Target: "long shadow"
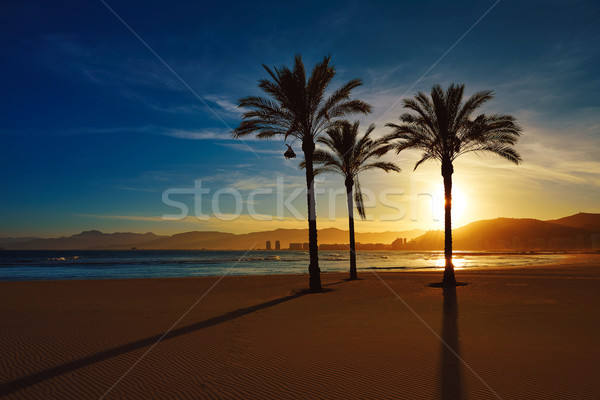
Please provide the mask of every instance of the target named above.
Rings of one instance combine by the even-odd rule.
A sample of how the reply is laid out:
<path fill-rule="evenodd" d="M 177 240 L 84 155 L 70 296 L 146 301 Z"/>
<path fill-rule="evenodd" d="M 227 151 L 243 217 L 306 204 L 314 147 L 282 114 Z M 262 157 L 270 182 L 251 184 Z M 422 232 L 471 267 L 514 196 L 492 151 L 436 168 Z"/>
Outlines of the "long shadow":
<path fill-rule="evenodd" d="M 144 348 L 154 344 L 162 337 L 162 333 L 145 338 L 85 357 L 21 378 L 0 385 L 0 396 L 9 394 L 11 393 L 52 378 L 125 353 Z M 175 338 L 196 331 L 217 325 L 243 316 L 259 310 L 271 307 L 292 300 L 310 293 L 308 290 L 302 290 L 283 297 L 268 301 L 252 306 L 233 311 L 199 322 L 175 329 L 164 336 L 163 341 Z"/>
<path fill-rule="evenodd" d="M 446 400 L 459 400 L 464 397 L 461 367 L 460 360 L 460 352 L 458 338 L 458 311 L 456 287 L 443 287 L 443 294 L 442 338 L 440 354 L 441 367 L 440 372 L 440 379 L 441 399 Z"/>

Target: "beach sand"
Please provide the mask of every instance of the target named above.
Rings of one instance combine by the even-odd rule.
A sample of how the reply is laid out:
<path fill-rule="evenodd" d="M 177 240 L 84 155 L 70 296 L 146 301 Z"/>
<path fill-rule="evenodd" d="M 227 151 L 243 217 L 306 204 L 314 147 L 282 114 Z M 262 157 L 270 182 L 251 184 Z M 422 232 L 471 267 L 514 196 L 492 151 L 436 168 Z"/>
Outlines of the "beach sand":
<path fill-rule="evenodd" d="M 497 270 L 457 271 L 458 280 L 470 283 L 453 291 L 427 287 L 442 277 L 440 272 L 373 273 L 361 270 L 359 281 L 344 281 L 345 274 L 323 274 L 325 293 L 306 294 L 307 276 L 269 276 L 209 278 L 23 282 L 0 282 L 0 397 L 19 399 L 157 398 L 258 399 L 600 399 L 600 256 L 587 255 L 563 265 Z"/>

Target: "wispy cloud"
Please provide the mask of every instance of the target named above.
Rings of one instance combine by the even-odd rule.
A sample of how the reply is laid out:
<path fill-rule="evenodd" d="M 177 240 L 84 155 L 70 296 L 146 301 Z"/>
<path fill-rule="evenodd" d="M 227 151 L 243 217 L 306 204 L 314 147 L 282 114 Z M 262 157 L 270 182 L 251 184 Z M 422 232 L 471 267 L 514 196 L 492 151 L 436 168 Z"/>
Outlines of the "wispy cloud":
<path fill-rule="evenodd" d="M 274 216 L 257 214 L 253 217 L 249 215 L 239 215 L 223 213 L 221 219 L 213 217 L 207 220 L 201 220 L 192 215 L 179 220 L 164 220 L 162 215 L 114 215 L 92 214 L 78 214 L 74 216 L 81 217 L 111 220 L 118 220 L 156 224 L 156 229 L 162 231 L 170 231 L 173 233 L 179 233 L 187 229 L 200 230 L 215 230 L 227 232 L 244 233 L 277 229 L 281 228 L 286 229 L 303 229 L 307 228 L 307 224 L 306 220 L 287 217 L 281 218 Z M 322 228 L 335 227 L 342 229 L 347 229 L 347 221 L 342 219 L 338 220 L 330 220 L 322 224 Z"/>
<path fill-rule="evenodd" d="M 209 129 L 205 130 L 194 130 L 166 129 L 160 133 L 172 137 L 183 139 L 204 140 L 233 140 L 230 133 L 226 130 L 213 130 Z"/>
<path fill-rule="evenodd" d="M 115 215 L 93 214 L 73 214 L 74 216 L 79 217 L 87 217 L 105 219 L 119 220 L 140 221 L 159 222 L 163 221 L 162 216 L 151 216 L 129 215 Z"/>
<path fill-rule="evenodd" d="M 118 187 L 114 187 L 114 189 L 127 191 L 134 192 L 150 193 L 154 193 L 159 192 L 159 190 L 155 188 L 148 188 L 136 187 L 120 186 L 116 186 Z"/>
<path fill-rule="evenodd" d="M 229 99 L 221 95 L 207 95 L 203 98 L 217 104 L 221 109 L 237 116 L 240 115 L 242 110 L 238 108 L 236 104 Z"/>
<path fill-rule="evenodd" d="M 185 93 L 190 89 L 181 84 L 176 77 L 155 59 L 150 57 L 132 57 L 123 45 L 119 43 L 92 44 L 73 34 L 48 34 L 42 37 L 44 47 L 37 55 L 40 64 L 69 80 L 83 80 L 97 85 L 116 86 L 116 92 L 124 97 L 141 103 L 156 111 L 173 114 L 178 113 L 185 114 L 200 113 L 211 114 L 206 105 L 198 104 L 186 96 L 179 98 L 173 97 L 172 93 Z M 212 103 L 210 108 L 216 108 L 219 113 L 230 118 L 240 116 L 240 111 L 230 98 L 222 94 L 201 95 L 201 100 Z M 203 83 L 198 81 L 197 74 L 190 72 L 191 66 L 172 61 L 177 64 L 177 70 L 185 71 L 186 81 L 189 74 L 190 85 L 196 87 Z M 158 94 L 171 91 L 168 101 Z M 206 65 L 201 68 L 206 72 Z"/>
<path fill-rule="evenodd" d="M 240 139 L 234 138 L 229 130 L 224 128 L 188 129 L 151 125 L 144 125 L 142 126 L 124 126 L 102 127 L 86 127 L 52 130 L 42 129 L 23 131 L 25 130 L 11 131 L 13 130 L 0 129 L 0 134 L 20 134 L 29 133 L 31 134 L 52 133 L 64 135 L 95 134 L 130 133 L 152 134 L 168 136 L 180 139 L 228 141 L 233 143 L 222 144 L 231 148 L 242 150 L 247 152 L 248 148 L 245 144 L 241 143 Z M 262 149 L 257 149 L 256 153 L 273 154 L 283 154 L 283 151 L 274 151 Z M 245 142 L 258 140 L 254 136 L 250 136 L 244 139 Z"/>
<path fill-rule="evenodd" d="M 218 145 L 232 149 L 241 151 L 248 152 L 247 147 L 242 143 L 223 142 L 225 143 L 218 143 Z M 267 154 L 278 155 L 282 157 L 285 150 L 285 147 L 283 150 L 279 150 L 260 148 L 255 148 L 254 151 L 260 154 Z M 250 137 L 249 140 L 257 140 Z M 248 139 L 244 138 L 245 142 Z M 231 139 L 234 140 L 236 139 Z"/>
<path fill-rule="evenodd" d="M 218 173 L 202 177 L 202 180 L 208 182 L 217 182 L 231 188 L 242 191 L 276 187 L 278 177 L 282 179 L 282 183 L 285 189 L 300 187 L 305 188 L 305 182 L 303 176 L 277 175 L 256 175 L 256 173 L 246 171 L 244 168 L 240 170 L 222 170 Z"/>
<path fill-rule="evenodd" d="M 149 58 L 115 57 L 114 54 L 120 55 L 128 53 L 119 43 L 110 43 L 92 44 L 84 41 L 76 35 L 59 33 L 61 34 L 47 34 L 42 37 L 44 47 L 38 55 L 41 63 L 66 79 L 78 79 L 101 85 L 128 85 L 182 92 L 186 91 L 165 69 L 154 60 Z"/>

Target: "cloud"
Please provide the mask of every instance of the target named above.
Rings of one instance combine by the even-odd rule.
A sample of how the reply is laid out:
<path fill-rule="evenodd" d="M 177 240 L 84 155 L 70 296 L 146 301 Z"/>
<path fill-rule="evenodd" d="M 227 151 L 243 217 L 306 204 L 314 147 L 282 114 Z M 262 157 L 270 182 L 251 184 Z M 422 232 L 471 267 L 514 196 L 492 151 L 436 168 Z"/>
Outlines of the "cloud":
<path fill-rule="evenodd" d="M 79 36 L 68 34 L 47 34 L 42 37 L 43 48 L 38 55 L 41 64 L 67 79 L 82 79 L 100 85 L 133 86 L 183 92 L 187 90 L 158 60 L 146 57 L 142 58 L 134 58 L 123 54 L 130 54 L 130 50 L 123 48 L 123 44 L 103 42 L 99 44 L 86 43 Z"/>
<path fill-rule="evenodd" d="M 203 97 L 207 100 L 217 104 L 221 109 L 229 113 L 236 115 L 236 116 L 241 115 L 242 111 L 235 103 L 229 100 L 223 96 L 215 95 L 207 95 Z"/>
<path fill-rule="evenodd" d="M 178 129 L 168 129 L 161 132 L 161 134 L 181 139 L 196 140 L 206 140 L 229 141 L 234 141 L 237 143 L 227 143 L 230 145 L 235 145 L 236 149 L 252 153 L 258 158 L 260 158 L 259 153 L 268 154 L 268 151 L 256 149 L 247 142 L 258 140 L 253 136 L 242 139 L 240 138 L 233 138 L 230 131 L 225 129 L 188 130 Z"/>
<path fill-rule="evenodd" d="M 215 182 L 223 184 L 227 187 L 242 191 L 247 191 L 266 188 L 277 188 L 277 178 L 283 179 L 282 183 L 285 190 L 298 187 L 305 188 L 305 181 L 303 176 L 277 175 L 278 174 L 260 176 L 253 172 L 248 172 L 245 168 L 240 171 L 232 170 L 227 170 L 208 176 L 203 177 L 202 180 L 206 182 Z"/>
<path fill-rule="evenodd" d="M 250 146 L 245 142 L 253 142 L 258 140 L 255 136 L 250 136 L 243 138 L 234 138 L 229 130 L 224 128 L 188 129 L 149 125 L 141 126 L 125 126 L 103 127 L 84 127 L 54 130 L 53 132 L 46 129 L 42 130 L 20 130 L 16 131 L 0 129 L 0 134 L 17 134 L 21 135 L 24 133 L 35 134 L 50 133 L 71 135 L 84 134 L 102 134 L 125 133 L 155 134 L 168 136 L 181 139 L 198 140 L 207 140 L 230 141 L 226 146 L 239 150 L 250 151 Z M 262 149 L 253 149 L 256 153 L 273 154 L 283 154 L 283 151 L 268 150 Z"/>
<path fill-rule="evenodd" d="M 149 193 L 155 193 L 160 191 L 158 189 L 154 189 L 137 187 L 117 186 L 113 189 L 128 191 L 136 192 Z"/>
<path fill-rule="evenodd" d="M 246 144 L 241 142 L 240 143 L 241 139 L 237 139 L 229 138 L 233 141 L 239 141 L 237 142 L 228 142 L 218 143 L 218 145 L 230 148 L 239 151 L 248 152 L 249 150 Z M 285 148 L 282 150 L 267 149 L 258 147 L 257 148 L 253 148 L 254 152 L 260 154 L 268 154 L 277 155 L 283 157 L 283 152 L 284 154 Z M 257 141 L 254 137 L 243 138 L 243 142 L 250 141 Z"/>
<path fill-rule="evenodd" d="M 289 217 L 279 218 L 275 216 L 261 215 L 252 216 L 245 214 L 239 216 L 223 213 L 221 219 L 213 217 L 207 220 L 200 220 L 192 215 L 180 220 L 163 220 L 162 215 L 112 215 L 90 214 L 79 214 L 75 216 L 101 219 L 130 221 L 146 223 L 155 223 L 150 229 L 161 232 L 180 233 L 189 230 L 211 230 L 225 232 L 231 232 L 239 234 L 280 229 L 304 229 L 308 228 L 306 219 L 300 219 Z M 368 221 L 356 220 L 357 232 L 371 232 L 403 230 L 413 226 L 408 224 L 399 225 L 398 221 Z M 322 218 L 319 222 L 319 229 L 335 228 L 347 230 L 347 218 L 327 219 Z"/>
<path fill-rule="evenodd" d="M 91 43 L 76 35 L 58 34 L 49 34 L 42 37 L 42 49 L 35 55 L 37 63 L 69 80 L 82 80 L 96 85 L 113 86 L 118 94 L 128 99 L 137 101 L 156 111 L 172 114 L 189 114 L 202 113 L 212 117 L 215 112 L 219 118 L 239 117 L 240 111 L 234 103 L 224 95 L 202 95 L 202 87 L 209 83 L 201 79 L 198 83 L 197 64 L 179 60 L 169 60 L 169 64 L 186 83 L 205 101 L 213 104 L 208 108 L 196 99 L 190 100 L 190 96 L 181 97 L 190 90 L 170 71 L 160 61 L 150 54 L 133 58 L 131 50 L 121 43 Z M 203 71 L 207 70 L 208 66 L 203 65 Z"/>
<path fill-rule="evenodd" d="M 173 137 L 182 139 L 205 140 L 232 140 L 231 134 L 225 129 L 221 130 L 206 129 L 204 130 L 191 130 L 171 129 L 165 129 L 161 134 Z"/>
<path fill-rule="evenodd" d="M 91 214 L 74 214 L 74 216 L 81 217 L 86 217 L 106 219 L 122 220 L 139 221 L 147 221 L 156 222 L 163 221 L 162 216 L 150 216 L 128 215 L 113 215 Z"/>

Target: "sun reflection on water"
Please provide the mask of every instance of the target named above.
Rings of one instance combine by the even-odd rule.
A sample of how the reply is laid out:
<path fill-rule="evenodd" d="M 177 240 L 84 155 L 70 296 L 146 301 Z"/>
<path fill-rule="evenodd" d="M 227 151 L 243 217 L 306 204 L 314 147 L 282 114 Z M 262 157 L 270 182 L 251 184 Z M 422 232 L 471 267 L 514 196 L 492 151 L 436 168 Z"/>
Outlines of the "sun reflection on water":
<path fill-rule="evenodd" d="M 467 260 L 464 258 L 456 258 L 456 257 L 452 259 L 455 269 L 463 269 L 467 263 Z M 438 268 L 444 268 L 445 266 L 445 258 L 440 258 L 435 261 L 435 266 Z"/>

